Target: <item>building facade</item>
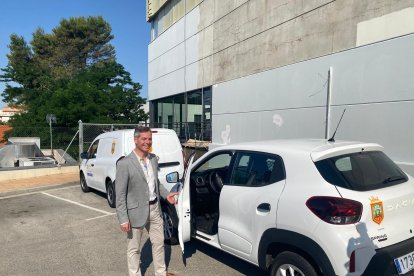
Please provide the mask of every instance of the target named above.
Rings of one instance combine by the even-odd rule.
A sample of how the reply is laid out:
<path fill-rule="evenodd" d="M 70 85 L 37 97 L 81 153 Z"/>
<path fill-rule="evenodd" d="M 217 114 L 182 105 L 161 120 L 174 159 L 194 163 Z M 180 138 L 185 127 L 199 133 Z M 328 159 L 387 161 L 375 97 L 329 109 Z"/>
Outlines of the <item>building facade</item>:
<path fill-rule="evenodd" d="M 148 49 L 148 69 L 151 124 L 173 128 L 182 136 L 212 141 L 211 146 L 237 142 L 281 138 L 324 138 L 332 135 L 344 110 L 344 117 L 336 135 L 337 139 L 377 142 L 385 146 L 389 155 L 403 167 L 414 172 L 414 132 L 409 123 L 414 116 L 414 7 L 414 0 L 313 0 L 309 1 L 287 0 L 162 0 L 151 14 L 147 12 L 147 19 L 151 24 L 151 42 Z"/>
<path fill-rule="evenodd" d="M 9 121 L 12 116 L 22 111 L 20 110 L 22 109 L 7 107 L 9 106 L 6 106 L 1 109 L 0 110 L 0 121 L 3 123 L 5 123 Z"/>

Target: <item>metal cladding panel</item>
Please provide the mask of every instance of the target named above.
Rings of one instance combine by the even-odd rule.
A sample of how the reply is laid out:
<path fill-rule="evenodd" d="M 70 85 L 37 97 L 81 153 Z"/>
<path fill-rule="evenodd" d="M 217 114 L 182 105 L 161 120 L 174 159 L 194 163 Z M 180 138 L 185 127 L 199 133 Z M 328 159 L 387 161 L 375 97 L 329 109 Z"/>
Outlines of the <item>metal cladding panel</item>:
<path fill-rule="evenodd" d="M 333 70 L 332 81 L 330 136 L 335 130 L 343 110 L 347 109 L 336 135 L 336 139 L 379 143 L 385 147 L 385 151 L 394 161 L 414 167 L 412 140 L 414 142 L 414 129 L 410 127 L 410 120 L 414 115 L 414 69 L 412 65 L 414 60 L 414 34 L 409 35 L 357 48 L 279 68 L 233 80 L 213 85 L 213 131 L 213 144 L 228 144 L 238 142 L 265 139 L 292 138 L 324 138 L 325 125 L 328 71 L 331 66 Z"/>
<path fill-rule="evenodd" d="M 184 33 L 185 29 L 184 26 L 185 20 L 182 18 L 174 24 L 167 30 L 160 35 L 153 41 L 149 44 L 148 49 L 148 61 L 150 62 L 158 57 L 162 56 L 165 53 L 178 45 L 184 41 Z"/>
<path fill-rule="evenodd" d="M 200 71 L 199 61 L 187 66 L 185 73 L 186 89 L 186 91 L 196 90 L 195 89 L 199 88 L 198 81 L 200 74 L 202 74 L 201 69 Z"/>
<path fill-rule="evenodd" d="M 149 81 L 148 86 L 148 90 L 152 92 L 148 94 L 149 101 L 156 99 L 165 97 L 184 92 L 185 91 L 184 76 L 184 68 L 182 68 L 166 75 L 153 81 Z"/>
<path fill-rule="evenodd" d="M 197 61 L 201 58 L 199 46 L 201 42 L 200 39 L 200 33 L 199 33 L 195 35 L 186 40 L 185 45 L 185 55 L 186 53 L 185 59 L 186 65 L 188 65 Z"/>
<path fill-rule="evenodd" d="M 295 109 L 268 111 L 227 114 L 213 115 L 212 120 L 213 132 L 212 143 L 219 145 L 231 144 L 241 142 L 262 140 L 300 138 L 324 138 L 324 119 L 325 109 L 321 107 L 318 108 L 313 108 Z M 233 100 L 229 104 L 236 103 L 238 100 Z"/>
<path fill-rule="evenodd" d="M 185 57 L 185 47 L 183 42 L 167 52 L 163 55 L 152 61 L 148 65 L 148 81 L 152 81 L 156 79 L 161 78 L 170 73 L 180 69 L 184 67 Z"/>
<path fill-rule="evenodd" d="M 198 6 L 193 9 L 186 15 L 185 22 L 185 30 L 186 38 L 190 38 L 193 34 L 194 35 L 199 31 L 198 27 L 200 23 L 200 7 Z"/>

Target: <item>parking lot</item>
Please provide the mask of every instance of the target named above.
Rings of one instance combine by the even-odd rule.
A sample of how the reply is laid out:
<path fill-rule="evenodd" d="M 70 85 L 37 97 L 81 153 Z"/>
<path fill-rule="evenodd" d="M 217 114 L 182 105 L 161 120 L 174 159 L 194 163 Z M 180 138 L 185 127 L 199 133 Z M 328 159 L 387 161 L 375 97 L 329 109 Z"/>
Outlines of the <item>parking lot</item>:
<path fill-rule="evenodd" d="M 98 193 L 83 193 L 76 183 L 66 185 L 16 193 L 0 194 L 0 275 L 127 275 L 126 252 L 126 241 L 125 236 L 119 229 L 114 209 L 109 207 L 104 196 Z M 186 245 L 185 255 L 183 256 L 179 246 L 166 246 L 166 261 L 171 271 L 184 275 L 266 275 L 256 267 L 197 241 L 192 241 Z M 153 270 L 150 244 L 146 235 L 142 241 L 141 268 L 145 275 L 153 275 Z"/>

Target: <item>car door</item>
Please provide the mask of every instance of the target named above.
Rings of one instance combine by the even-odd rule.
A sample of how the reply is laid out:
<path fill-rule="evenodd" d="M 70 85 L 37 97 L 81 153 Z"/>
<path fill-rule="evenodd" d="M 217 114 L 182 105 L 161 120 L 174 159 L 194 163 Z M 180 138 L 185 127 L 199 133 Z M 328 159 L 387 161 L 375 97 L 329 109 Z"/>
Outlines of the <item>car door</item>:
<path fill-rule="evenodd" d="M 261 235 L 267 229 L 276 227 L 276 218 L 277 204 L 285 184 L 285 172 L 282 159 L 277 155 L 259 152 L 243 151 L 237 151 L 229 182 L 225 182 L 220 195 L 220 216 L 218 226 L 218 233 L 220 245 L 223 249 L 243 258 L 255 262 L 257 261 L 257 255 L 252 253 L 257 251 Z"/>
<path fill-rule="evenodd" d="M 95 162 L 96 163 L 97 152 L 100 140 L 95 140 L 88 150 L 88 158 L 85 163 L 86 173 L 85 178 L 87 182 L 88 186 L 95 188 L 96 188 L 97 185 L 96 176 Z"/>
<path fill-rule="evenodd" d="M 178 197 L 178 200 L 176 205 L 176 209 L 179 220 L 178 225 L 178 233 L 179 243 L 183 253 L 184 253 L 184 243 L 191 240 L 191 225 L 190 192 L 190 174 L 194 158 L 193 154 L 188 161 L 187 169 L 184 176 L 184 181 L 182 189 Z"/>

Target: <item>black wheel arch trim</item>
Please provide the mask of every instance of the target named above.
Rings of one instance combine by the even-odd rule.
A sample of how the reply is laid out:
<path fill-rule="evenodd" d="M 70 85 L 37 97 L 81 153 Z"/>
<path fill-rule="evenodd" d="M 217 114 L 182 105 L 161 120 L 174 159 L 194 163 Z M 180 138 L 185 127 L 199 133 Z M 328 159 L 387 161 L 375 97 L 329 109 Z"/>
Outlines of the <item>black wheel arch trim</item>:
<path fill-rule="evenodd" d="M 286 246 L 295 247 L 305 252 L 312 257 L 314 262 L 318 265 L 323 275 L 335 275 L 333 267 L 328 257 L 322 248 L 313 240 L 301 234 L 292 231 L 280 229 L 269 229 L 264 232 L 260 241 L 258 252 L 258 257 L 259 267 L 264 270 L 268 269 L 266 261 L 268 248 L 274 243 L 282 244 Z"/>

